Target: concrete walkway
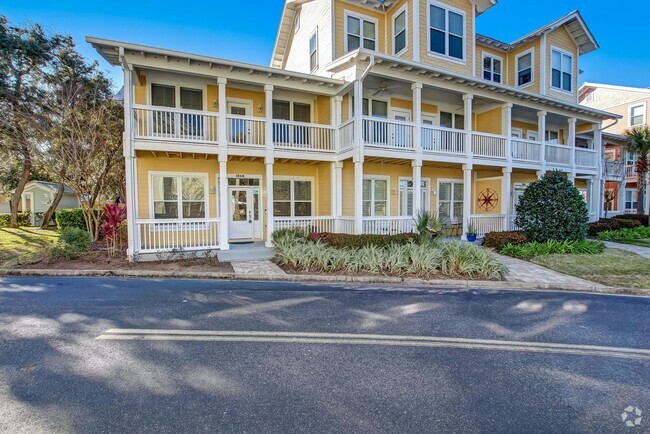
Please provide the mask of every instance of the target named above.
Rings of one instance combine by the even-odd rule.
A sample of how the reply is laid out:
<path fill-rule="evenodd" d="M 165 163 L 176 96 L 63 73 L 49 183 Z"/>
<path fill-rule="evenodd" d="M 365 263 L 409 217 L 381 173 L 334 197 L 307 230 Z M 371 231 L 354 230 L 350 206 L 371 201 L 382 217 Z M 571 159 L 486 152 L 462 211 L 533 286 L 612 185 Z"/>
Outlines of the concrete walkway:
<path fill-rule="evenodd" d="M 518 259 L 497 254 L 498 258 L 503 264 L 507 266 L 510 271 L 505 281 L 538 284 L 542 284 L 562 286 L 562 285 L 579 286 L 585 286 L 606 288 L 606 286 L 572 276 L 557 272 L 533 263 Z"/>
<path fill-rule="evenodd" d="M 650 259 L 650 248 L 646 247 L 639 246 L 606 241 L 605 244 L 607 248 L 623 250 L 637 254 L 645 258 Z"/>
<path fill-rule="evenodd" d="M 286 274 L 280 267 L 271 261 L 266 260 L 264 261 L 239 261 L 231 262 L 231 265 L 235 274 L 244 275 L 281 276 Z"/>

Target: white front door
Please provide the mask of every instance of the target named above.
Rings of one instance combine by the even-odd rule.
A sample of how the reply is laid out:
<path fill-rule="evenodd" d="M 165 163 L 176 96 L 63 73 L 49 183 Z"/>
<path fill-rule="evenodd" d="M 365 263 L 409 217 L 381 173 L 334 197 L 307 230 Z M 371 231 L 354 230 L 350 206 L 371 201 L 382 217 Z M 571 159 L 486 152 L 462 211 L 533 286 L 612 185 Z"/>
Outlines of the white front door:
<path fill-rule="evenodd" d="M 228 132 L 229 136 L 228 139 L 229 143 L 240 144 L 250 144 L 252 139 L 250 129 L 248 123 L 245 119 L 236 118 L 229 119 Z M 250 104 L 242 103 L 228 102 L 227 109 L 228 114 L 238 116 L 251 116 L 252 112 L 252 107 Z"/>
<path fill-rule="evenodd" d="M 411 140 L 410 128 L 405 125 L 395 125 L 393 133 L 392 141 L 391 145 L 398 147 L 407 147 Z M 404 109 L 392 109 L 393 116 L 394 120 L 402 122 L 411 122 L 411 111 Z"/>
<path fill-rule="evenodd" d="M 233 187 L 229 189 L 230 206 L 229 219 L 229 231 L 231 239 L 253 239 L 255 234 L 254 227 L 254 212 L 253 187 Z"/>

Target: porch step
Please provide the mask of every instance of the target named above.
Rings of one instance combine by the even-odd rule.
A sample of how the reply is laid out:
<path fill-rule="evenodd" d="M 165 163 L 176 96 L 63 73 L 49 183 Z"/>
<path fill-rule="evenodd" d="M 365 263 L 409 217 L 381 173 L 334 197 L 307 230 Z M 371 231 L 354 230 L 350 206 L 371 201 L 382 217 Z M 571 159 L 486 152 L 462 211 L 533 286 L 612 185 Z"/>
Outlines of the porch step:
<path fill-rule="evenodd" d="M 257 243 L 245 244 L 230 244 L 230 250 L 224 251 L 218 251 L 217 254 L 219 261 L 224 262 L 247 261 L 260 261 L 272 259 L 275 255 L 274 249 L 266 247 L 263 242 L 255 242 Z"/>

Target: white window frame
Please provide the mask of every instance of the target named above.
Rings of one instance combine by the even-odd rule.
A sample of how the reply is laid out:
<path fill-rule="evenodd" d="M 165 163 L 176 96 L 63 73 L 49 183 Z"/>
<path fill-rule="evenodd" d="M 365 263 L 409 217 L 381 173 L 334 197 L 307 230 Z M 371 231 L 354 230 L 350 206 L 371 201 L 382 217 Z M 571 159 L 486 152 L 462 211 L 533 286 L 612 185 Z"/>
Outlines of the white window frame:
<path fill-rule="evenodd" d="M 348 47 L 348 18 L 350 17 L 358 19 L 361 21 L 360 28 L 360 44 L 359 48 L 372 51 L 379 51 L 379 39 L 378 35 L 379 29 L 379 23 L 377 19 L 362 14 L 356 13 L 351 12 L 346 10 L 344 14 L 344 50 L 346 54 L 350 51 Z M 375 33 L 374 38 L 367 38 L 364 33 L 363 25 L 363 21 L 373 22 L 375 26 Z M 363 39 L 373 39 L 375 42 L 375 50 L 364 48 Z"/>
<path fill-rule="evenodd" d="M 550 73 L 549 77 L 552 90 L 558 92 L 564 93 L 569 95 L 573 95 L 575 90 L 574 80 L 576 75 L 574 74 L 575 68 L 575 57 L 573 53 L 567 51 L 555 46 L 551 46 L 551 50 Z M 555 87 L 553 84 L 553 52 L 556 52 L 563 56 L 565 55 L 571 58 L 571 69 L 570 73 L 571 77 L 571 91 L 564 90 L 562 86 L 564 78 L 564 71 L 560 68 L 560 87 Z M 560 67 L 562 68 L 562 57 Z"/>
<path fill-rule="evenodd" d="M 584 99 L 584 103 L 589 103 L 593 102 L 594 98 L 594 91 L 587 92 Z"/>
<path fill-rule="evenodd" d="M 492 79 L 488 80 L 496 83 L 503 84 L 503 80 L 504 76 L 503 71 L 504 67 L 503 58 L 488 52 L 483 51 L 482 55 L 481 68 L 481 78 L 484 79 L 485 68 L 484 67 L 485 58 L 487 57 L 491 58 L 491 67 L 490 72 Z M 499 73 L 501 80 L 497 82 L 494 79 L 494 60 L 499 60 L 501 65 L 501 69 Z"/>
<path fill-rule="evenodd" d="M 625 210 L 636 210 L 638 206 L 638 201 L 639 199 L 638 194 L 638 190 L 636 189 L 632 189 L 626 188 L 625 191 L 625 201 L 624 207 L 625 205 Z M 631 205 L 635 205 L 632 207 L 628 207 L 628 192 L 632 193 L 631 194 L 631 200 L 629 201 Z M 636 200 L 635 198 L 636 195 Z"/>
<path fill-rule="evenodd" d="M 560 145 L 560 132 L 559 130 L 547 129 L 545 132 L 545 138 L 544 136 L 545 142 L 546 144 L 555 145 Z M 553 143 L 550 139 L 549 137 L 549 133 L 553 133 L 557 134 L 557 142 Z"/>
<path fill-rule="evenodd" d="M 515 87 L 522 88 L 526 88 L 535 85 L 535 48 L 533 47 L 520 53 L 515 57 Z M 519 85 L 519 72 L 520 74 L 519 66 L 519 62 L 520 58 L 525 56 L 529 54 L 531 55 L 531 81 L 525 84 Z"/>
<path fill-rule="evenodd" d="M 643 103 L 630 105 L 628 109 L 628 127 L 642 126 L 646 124 L 647 120 L 647 104 L 648 103 L 644 102 Z M 633 109 L 638 108 L 641 107 L 643 111 L 643 121 L 641 124 L 633 125 L 632 120 L 632 115 Z"/>
<path fill-rule="evenodd" d="M 431 210 L 431 178 L 427 177 L 421 177 L 421 183 L 426 184 L 421 188 L 421 192 L 424 193 L 425 199 L 425 203 L 422 204 L 422 209 L 429 211 Z M 402 214 L 402 207 L 401 198 L 403 187 L 402 189 L 401 183 L 404 181 L 408 181 L 413 182 L 413 178 L 400 176 L 398 179 L 398 216 L 408 216 Z M 409 190 L 414 193 L 414 187 L 406 187 L 407 195 Z M 415 209 L 414 212 L 418 212 Z"/>
<path fill-rule="evenodd" d="M 309 39 L 309 51 L 310 71 L 312 72 L 316 71 L 319 67 L 319 40 L 318 36 L 319 32 L 317 26 L 315 30 L 312 34 Z M 315 65 L 311 65 L 311 59 L 313 54 L 315 54 Z M 311 45 L 312 41 L 315 37 L 315 47 L 313 51 Z"/>
<path fill-rule="evenodd" d="M 427 32 L 427 54 L 431 57 L 435 57 L 459 64 L 466 65 L 467 59 L 467 17 L 465 11 L 453 7 L 445 3 L 434 0 L 429 0 L 427 3 L 427 27 L 425 31 Z M 445 31 L 445 54 L 438 53 L 431 50 L 431 17 L 430 10 L 432 5 L 440 8 L 446 10 L 445 19 L 446 28 Z M 449 55 L 449 12 L 452 12 L 462 16 L 463 20 L 462 51 L 462 60 Z M 439 31 L 441 29 L 435 29 Z"/>
<path fill-rule="evenodd" d="M 393 16 L 392 22 L 393 48 L 393 55 L 400 56 L 405 53 L 408 49 L 409 45 L 409 40 L 408 35 L 409 29 L 408 22 L 409 24 L 408 13 L 408 3 L 407 3 L 399 9 Z M 396 40 L 398 35 L 396 33 L 396 20 L 403 12 L 405 15 L 405 26 L 403 31 L 405 35 L 405 45 L 403 49 L 396 53 Z"/>
<path fill-rule="evenodd" d="M 276 216 L 279 218 L 306 218 L 315 216 L 316 201 L 315 198 L 315 178 L 307 176 L 273 176 L 273 182 L 278 181 L 290 181 L 290 201 L 282 200 L 278 200 L 274 197 L 273 202 L 290 202 L 290 216 Z M 311 200 L 300 200 L 296 202 L 311 202 L 311 216 L 296 216 L 295 213 L 295 181 L 311 182 Z M 275 188 L 272 184 L 270 187 Z"/>
<path fill-rule="evenodd" d="M 460 184 L 464 191 L 464 179 L 455 179 L 437 178 L 436 195 L 436 202 L 435 215 L 440 219 L 440 202 L 450 202 L 450 214 L 453 214 L 453 206 L 455 202 L 459 202 L 453 199 L 453 194 L 456 187 L 452 187 L 452 191 L 450 193 L 450 200 L 440 201 L 440 187 L 442 183 Z M 450 223 L 460 223 L 464 224 L 464 222 L 458 220 L 458 216 L 450 215 Z M 463 202 L 468 199 L 463 193 Z M 470 216 L 463 216 L 463 219 L 468 219 Z"/>
<path fill-rule="evenodd" d="M 391 191 L 390 176 L 384 175 L 364 175 L 363 181 L 370 180 L 371 184 L 370 193 L 371 197 L 369 201 L 370 203 L 370 215 L 362 217 L 368 217 L 372 218 L 377 217 L 391 217 L 391 205 L 390 201 L 391 195 Z M 376 203 L 375 194 L 374 181 L 378 181 L 386 181 L 386 216 L 375 216 L 375 201 Z M 362 198 L 362 203 L 366 201 Z M 363 185 L 362 187 L 362 193 L 363 191 Z"/>
<path fill-rule="evenodd" d="M 148 171 L 148 178 L 149 202 L 149 211 L 150 219 L 158 221 L 162 223 L 175 220 L 197 220 L 194 218 L 184 218 L 182 215 L 182 205 L 183 201 L 182 196 L 182 178 L 200 178 L 204 180 L 204 195 L 205 209 L 206 211 L 204 219 L 209 219 L 210 210 L 209 195 L 209 175 L 205 172 L 178 172 L 156 171 Z M 177 182 L 178 196 L 178 217 L 171 219 L 155 219 L 153 180 L 156 176 L 166 177 L 173 177 L 178 178 Z"/>

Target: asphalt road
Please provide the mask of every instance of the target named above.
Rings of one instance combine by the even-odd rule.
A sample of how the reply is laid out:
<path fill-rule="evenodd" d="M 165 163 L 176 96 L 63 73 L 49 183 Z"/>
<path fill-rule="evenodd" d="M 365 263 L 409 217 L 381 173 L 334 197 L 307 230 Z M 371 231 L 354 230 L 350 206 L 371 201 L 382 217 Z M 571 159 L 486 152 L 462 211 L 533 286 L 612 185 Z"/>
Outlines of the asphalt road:
<path fill-rule="evenodd" d="M 650 432 L 650 298 L 550 292 L 433 290 L 359 286 L 335 286 L 251 282 L 69 278 L 0 278 L 0 432 L 394 432 Z"/>

